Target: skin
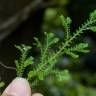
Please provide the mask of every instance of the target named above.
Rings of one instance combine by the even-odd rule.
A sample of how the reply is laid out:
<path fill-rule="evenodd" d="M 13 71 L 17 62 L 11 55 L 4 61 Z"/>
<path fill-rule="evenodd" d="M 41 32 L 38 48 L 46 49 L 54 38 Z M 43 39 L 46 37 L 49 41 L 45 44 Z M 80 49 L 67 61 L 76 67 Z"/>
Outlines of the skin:
<path fill-rule="evenodd" d="M 26 79 L 17 77 L 17 78 L 12 81 L 4 91 L 2 95 L 3 96 L 44 96 L 42 94 L 38 93 L 32 94 L 31 89 L 27 80 Z"/>

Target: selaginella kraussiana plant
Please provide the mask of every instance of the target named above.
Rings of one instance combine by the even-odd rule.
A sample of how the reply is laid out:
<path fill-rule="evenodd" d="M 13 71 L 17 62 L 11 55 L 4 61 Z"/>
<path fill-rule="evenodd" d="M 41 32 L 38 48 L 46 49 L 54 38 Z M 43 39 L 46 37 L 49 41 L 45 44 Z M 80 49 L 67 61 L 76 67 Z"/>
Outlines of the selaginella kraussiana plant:
<path fill-rule="evenodd" d="M 61 22 L 64 29 L 64 33 L 66 33 L 66 34 L 63 41 L 60 41 L 59 38 L 54 35 L 54 33 L 50 32 L 45 32 L 45 40 L 44 44 L 41 43 L 38 38 L 34 38 L 36 42 L 35 44 L 40 50 L 40 54 L 38 62 L 34 62 L 37 60 L 34 60 L 35 58 L 31 56 L 28 56 L 28 53 L 31 48 L 31 46 L 27 46 L 23 44 L 20 46 L 16 46 L 16 48 L 20 50 L 21 54 L 20 58 L 17 60 L 15 60 L 16 68 L 17 72 L 17 76 L 23 77 L 24 76 L 25 76 L 24 70 L 29 66 L 34 66 L 32 69 L 31 67 L 28 73 L 26 78 L 30 81 L 31 81 L 31 85 L 34 86 L 38 85 L 40 81 L 44 80 L 46 77 L 51 76 L 52 76 L 57 80 L 61 81 L 69 79 L 70 77 L 68 70 L 64 69 L 65 70 L 61 71 L 53 66 L 55 66 L 55 65 L 58 61 L 60 57 L 61 56 L 65 54 L 72 56 L 73 58 L 77 58 L 79 57 L 78 52 L 82 52 L 85 53 L 89 52 L 88 48 L 88 44 L 87 43 L 83 43 L 73 44 L 72 43 L 75 39 L 85 31 L 90 30 L 94 32 L 96 32 L 96 11 L 93 11 L 90 15 L 88 20 L 82 24 L 82 26 L 78 28 L 79 29 L 75 31 L 77 32 L 71 32 L 70 27 L 71 21 L 70 17 L 68 17 L 60 16 L 60 22 Z M 56 47 L 56 51 L 54 48 L 52 51 L 52 47 L 55 45 L 59 45 L 57 46 Z"/>

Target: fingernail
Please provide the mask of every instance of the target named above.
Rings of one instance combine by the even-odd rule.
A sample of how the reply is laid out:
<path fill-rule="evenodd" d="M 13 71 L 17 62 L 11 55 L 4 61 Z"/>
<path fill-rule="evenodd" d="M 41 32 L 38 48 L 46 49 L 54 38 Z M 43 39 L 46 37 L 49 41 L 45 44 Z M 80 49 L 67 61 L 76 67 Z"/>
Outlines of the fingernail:
<path fill-rule="evenodd" d="M 31 96 L 31 90 L 29 84 L 27 80 L 23 78 L 17 77 L 17 78 L 13 80 L 11 84 L 7 87 L 3 93 L 3 96 Z"/>
<path fill-rule="evenodd" d="M 31 96 L 45 96 L 39 93 L 36 93 Z"/>

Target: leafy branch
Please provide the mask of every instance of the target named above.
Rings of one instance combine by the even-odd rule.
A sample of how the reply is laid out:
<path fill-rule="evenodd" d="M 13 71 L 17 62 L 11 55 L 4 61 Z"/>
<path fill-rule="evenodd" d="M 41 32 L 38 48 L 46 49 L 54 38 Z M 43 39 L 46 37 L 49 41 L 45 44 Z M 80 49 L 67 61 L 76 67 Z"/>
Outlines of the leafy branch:
<path fill-rule="evenodd" d="M 35 86 L 39 84 L 38 82 L 42 81 L 43 80 L 47 77 L 50 76 L 52 76 L 57 79 L 56 80 L 60 81 L 67 80 L 71 77 L 68 71 L 68 70 L 65 69 L 62 71 L 55 68 L 55 65 L 58 61 L 61 55 L 65 54 L 69 55 L 74 58 L 78 58 L 79 57 L 78 52 L 88 53 L 89 52 L 88 48 L 88 44 L 86 43 L 80 43 L 72 45 L 72 42 L 85 31 L 90 30 L 94 32 L 96 32 L 96 11 L 93 11 L 90 15 L 88 20 L 83 24 L 82 25 L 82 26 L 78 28 L 78 30 L 72 34 L 70 29 L 71 27 L 70 25 L 72 21 L 71 21 L 70 17 L 68 17 L 60 16 L 60 21 L 64 29 L 64 33 L 67 35 L 64 38 L 64 39 L 61 43 L 58 37 L 56 37 L 54 33 L 50 32 L 46 32 L 44 33 L 45 37 L 44 44 L 42 44 L 38 38 L 34 38 L 36 42 L 35 45 L 40 49 L 40 53 L 39 60 L 38 62 L 34 62 L 34 58 L 32 56 L 28 56 L 28 53 L 31 48 L 32 47 L 24 45 L 18 46 L 15 47 L 20 50 L 21 54 L 20 58 L 19 60 L 15 60 L 16 67 L 17 71 L 17 76 L 21 76 L 22 77 L 24 73 L 24 71 L 28 66 L 32 66 L 34 63 L 34 68 L 31 68 L 27 74 L 27 76 L 26 78 L 30 81 L 32 86 Z M 58 45 L 58 48 L 53 50 L 52 49 L 54 45 Z"/>
<path fill-rule="evenodd" d="M 33 62 L 33 57 L 31 56 L 28 57 L 28 53 L 31 48 L 30 46 L 26 46 L 22 44 L 21 46 L 15 46 L 21 53 L 20 59 L 19 60 L 15 60 L 16 67 L 17 75 L 17 76 L 22 77 L 25 69 L 30 65 L 31 65 L 35 62 Z"/>

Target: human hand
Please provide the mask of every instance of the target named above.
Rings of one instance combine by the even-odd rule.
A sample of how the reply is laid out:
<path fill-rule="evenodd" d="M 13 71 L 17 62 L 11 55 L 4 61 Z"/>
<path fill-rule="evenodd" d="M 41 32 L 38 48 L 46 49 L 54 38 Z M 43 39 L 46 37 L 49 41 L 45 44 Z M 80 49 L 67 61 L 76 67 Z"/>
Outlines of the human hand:
<path fill-rule="evenodd" d="M 44 96 L 42 94 L 38 93 L 33 94 L 31 93 L 31 89 L 27 80 L 26 79 L 17 77 L 17 78 L 13 80 L 5 90 L 1 96 Z"/>

